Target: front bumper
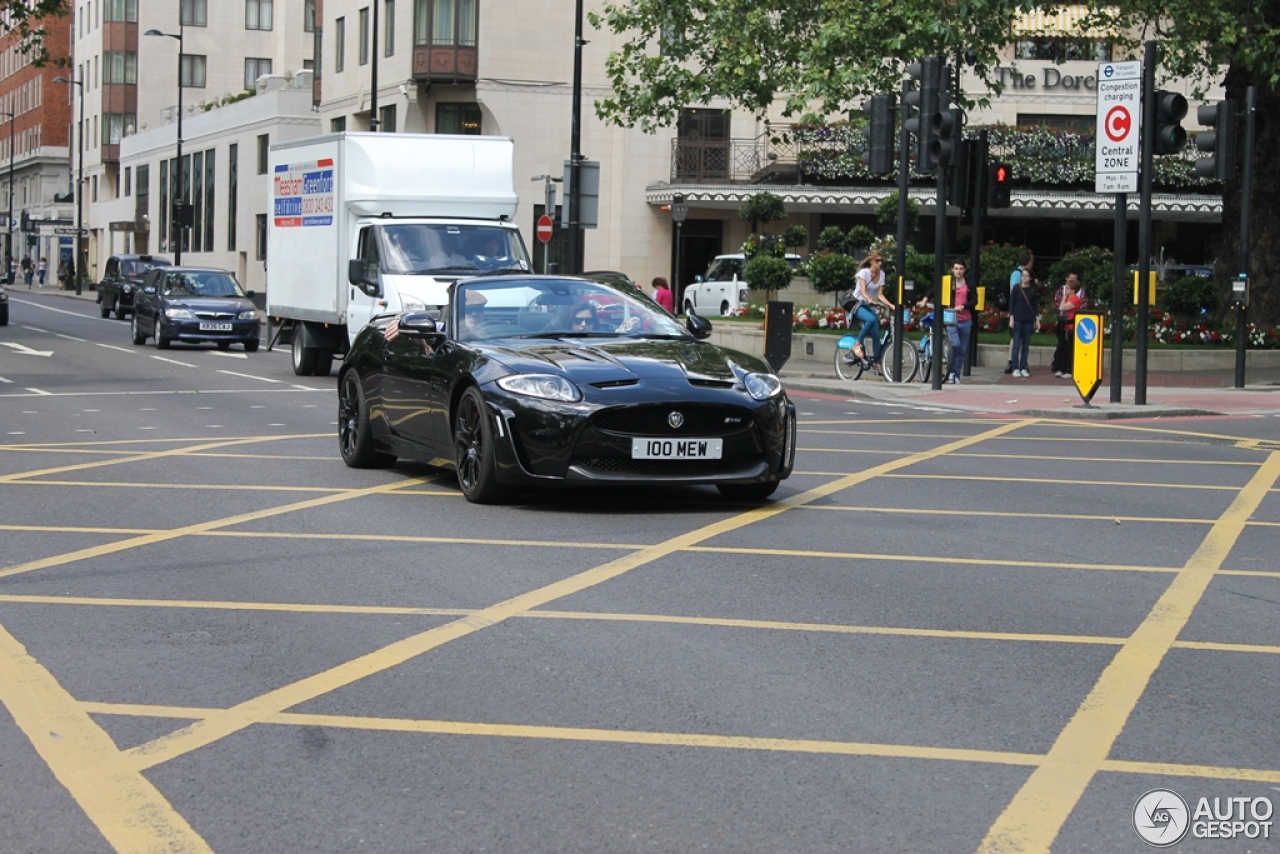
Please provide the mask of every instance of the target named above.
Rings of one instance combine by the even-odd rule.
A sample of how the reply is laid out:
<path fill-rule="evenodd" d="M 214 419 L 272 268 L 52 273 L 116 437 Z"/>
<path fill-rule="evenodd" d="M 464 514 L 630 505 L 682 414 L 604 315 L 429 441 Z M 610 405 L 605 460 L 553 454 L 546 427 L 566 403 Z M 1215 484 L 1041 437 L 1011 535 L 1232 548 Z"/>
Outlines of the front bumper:
<path fill-rule="evenodd" d="M 690 384 L 684 383 L 678 388 L 651 388 L 646 394 L 613 404 L 591 403 L 564 404 L 518 397 L 490 386 L 484 389 L 494 418 L 499 480 L 512 485 L 743 484 L 783 480 L 790 475 L 794 459 L 796 407 L 782 393 L 767 401 L 756 401 L 735 390 L 715 390 L 689 398 Z M 632 459 L 632 439 L 721 439 L 722 451 L 719 459 Z M 682 427 L 672 428 L 666 418 L 675 410 L 685 418 Z"/>
<path fill-rule="evenodd" d="M 255 320 L 238 320 L 220 324 L 231 328 L 218 330 L 201 328 L 202 323 L 208 324 L 208 321 L 163 321 L 159 328 L 164 337 L 172 341 L 197 342 L 240 342 L 259 339 L 260 323 Z"/>

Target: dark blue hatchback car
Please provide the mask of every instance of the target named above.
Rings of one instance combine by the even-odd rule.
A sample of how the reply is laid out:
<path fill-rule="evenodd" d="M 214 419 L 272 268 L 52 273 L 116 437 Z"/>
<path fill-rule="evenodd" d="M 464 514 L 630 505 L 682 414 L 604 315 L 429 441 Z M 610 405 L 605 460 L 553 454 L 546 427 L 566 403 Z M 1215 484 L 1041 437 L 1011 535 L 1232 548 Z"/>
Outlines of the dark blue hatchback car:
<path fill-rule="evenodd" d="M 223 270 L 182 266 L 152 269 L 144 280 L 141 289 L 135 296 L 131 330 L 133 344 L 142 346 L 150 336 L 158 349 L 167 349 L 171 342 L 196 343 L 210 342 L 225 350 L 235 343 L 242 344 L 247 352 L 255 352 L 259 348 L 260 313 L 250 299 L 255 293 L 244 291 L 231 273 Z"/>

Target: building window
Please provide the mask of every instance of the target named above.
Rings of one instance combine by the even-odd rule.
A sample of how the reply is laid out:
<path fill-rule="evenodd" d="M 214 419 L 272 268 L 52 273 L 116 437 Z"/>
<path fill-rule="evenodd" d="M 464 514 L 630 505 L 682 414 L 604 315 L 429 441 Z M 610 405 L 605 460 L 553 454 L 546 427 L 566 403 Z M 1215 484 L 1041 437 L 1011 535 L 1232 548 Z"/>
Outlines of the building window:
<path fill-rule="evenodd" d="M 476 103 L 439 103 L 436 109 L 436 133 L 446 134 L 480 135 L 482 131 L 481 126 L 481 111 Z"/>
<path fill-rule="evenodd" d="M 345 64 L 345 17 L 340 17 L 335 20 L 335 72 L 343 72 Z"/>
<path fill-rule="evenodd" d="M 207 0 L 181 0 L 180 13 L 180 22 L 182 26 L 207 27 Z"/>
<path fill-rule="evenodd" d="M 1016 59 L 1037 60 L 1045 60 L 1059 62 L 1070 60 L 1086 60 L 1100 62 L 1111 61 L 1112 51 L 1111 44 L 1105 40 L 1069 38 L 1028 36 L 1016 41 L 1015 54 Z"/>
<path fill-rule="evenodd" d="M 104 72 L 104 82 L 108 84 L 137 84 L 137 53 L 132 51 L 106 51 L 103 56 Z"/>
<path fill-rule="evenodd" d="M 367 65 L 369 60 L 370 11 L 368 7 L 359 10 L 358 26 L 359 30 L 358 63 L 361 67 Z"/>
<path fill-rule="evenodd" d="M 395 0 L 385 0 L 383 21 L 384 23 L 384 54 L 387 58 L 394 56 L 395 29 Z"/>
<path fill-rule="evenodd" d="M 316 0 L 304 0 L 304 32 L 314 32 L 316 28 L 315 20 L 316 10 Z"/>
<path fill-rule="evenodd" d="M 136 118 L 134 114 L 110 114 L 104 114 L 104 130 L 106 134 L 105 144 L 118 146 L 125 133 L 126 128 L 136 127 Z"/>
<path fill-rule="evenodd" d="M 255 91 L 258 78 L 272 73 L 272 60 L 268 58 L 245 58 L 245 67 L 244 87 L 246 91 Z"/>
<path fill-rule="evenodd" d="M 442 46 L 475 47 L 477 38 L 477 0 L 415 0 L 414 13 L 414 46 Z"/>
<path fill-rule="evenodd" d="M 379 131 L 393 133 L 397 130 L 396 122 L 397 118 L 396 106 L 394 104 L 379 108 Z"/>
<path fill-rule="evenodd" d="M 228 208 L 227 231 L 227 251 L 234 251 L 236 247 L 236 233 L 238 190 L 238 144 L 229 144 L 228 165 Z"/>
<path fill-rule="evenodd" d="M 105 0 L 103 11 L 105 21 L 112 22 L 138 22 L 138 9 L 137 0 Z"/>
<path fill-rule="evenodd" d="M 181 85 L 185 88 L 206 88 L 206 77 L 207 57 L 203 55 L 184 54 L 181 57 Z"/>
<path fill-rule="evenodd" d="M 269 134 L 264 134 L 257 137 L 258 171 L 259 176 L 268 174 L 269 166 Z"/>
<path fill-rule="evenodd" d="M 273 30 L 273 0 L 246 0 L 245 11 L 245 27 L 249 30 Z"/>
<path fill-rule="evenodd" d="M 255 243 L 257 260 L 266 260 L 267 256 L 267 216 L 259 213 L 256 217 L 256 236 Z"/>
<path fill-rule="evenodd" d="M 346 116 L 340 116 L 335 118 L 331 119 L 331 132 L 336 133 L 342 133 L 346 131 Z"/>
<path fill-rule="evenodd" d="M 204 189 L 204 235 L 203 246 L 205 251 L 214 251 L 215 180 L 215 150 L 210 149 L 205 154 Z"/>
<path fill-rule="evenodd" d="M 132 167 L 125 167 L 124 174 L 124 196 L 127 197 L 131 195 L 132 179 Z"/>

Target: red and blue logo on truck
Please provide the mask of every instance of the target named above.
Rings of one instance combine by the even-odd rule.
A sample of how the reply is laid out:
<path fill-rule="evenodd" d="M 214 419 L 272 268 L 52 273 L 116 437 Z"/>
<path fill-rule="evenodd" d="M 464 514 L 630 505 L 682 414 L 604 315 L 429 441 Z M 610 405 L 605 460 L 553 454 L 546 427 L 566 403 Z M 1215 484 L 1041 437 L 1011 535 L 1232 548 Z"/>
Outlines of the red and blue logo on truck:
<path fill-rule="evenodd" d="M 275 227 L 333 226 L 335 203 L 334 162 L 331 157 L 309 162 L 276 165 L 273 180 L 273 214 Z"/>

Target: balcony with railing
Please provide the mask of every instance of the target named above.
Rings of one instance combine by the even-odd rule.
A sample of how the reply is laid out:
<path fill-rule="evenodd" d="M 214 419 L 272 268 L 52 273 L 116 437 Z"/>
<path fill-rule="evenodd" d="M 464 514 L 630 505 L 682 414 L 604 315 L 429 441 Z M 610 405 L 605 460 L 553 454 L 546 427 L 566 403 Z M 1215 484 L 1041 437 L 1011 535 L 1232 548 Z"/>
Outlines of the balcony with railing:
<path fill-rule="evenodd" d="M 787 126 L 753 138 L 708 139 L 694 136 L 672 139 L 671 182 L 675 184 L 748 184 L 774 183 L 793 184 L 799 181 L 797 150 Z"/>

